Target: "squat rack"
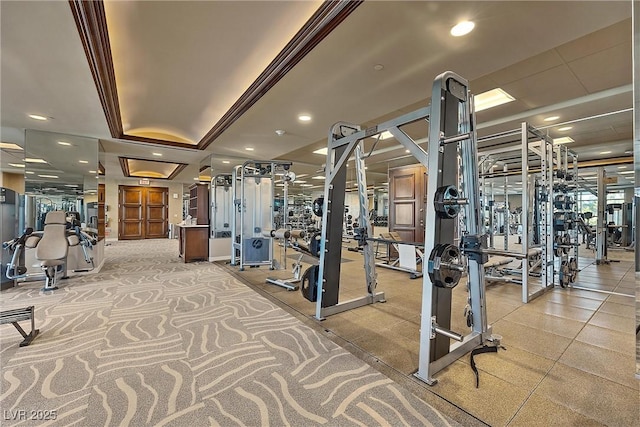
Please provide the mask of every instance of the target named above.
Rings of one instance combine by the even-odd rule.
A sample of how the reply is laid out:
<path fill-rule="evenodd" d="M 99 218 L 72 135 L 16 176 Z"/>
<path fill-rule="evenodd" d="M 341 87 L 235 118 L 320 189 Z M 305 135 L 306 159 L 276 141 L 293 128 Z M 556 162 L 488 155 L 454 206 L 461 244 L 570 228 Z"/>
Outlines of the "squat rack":
<path fill-rule="evenodd" d="M 515 283 L 522 286 L 522 301 L 526 304 L 554 287 L 553 204 L 554 151 L 553 140 L 538 129 L 524 121 L 519 129 L 486 136 L 478 139 L 479 142 L 502 140 L 492 149 L 481 150 L 478 158 L 483 172 L 482 176 L 483 182 L 487 176 L 505 178 L 505 201 L 508 196 L 506 190 L 507 176 L 517 176 L 518 170 L 504 170 L 499 173 L 490 173 L 491 168 L 494 164 L 507 159 L 521 162 L 520 176 L 521 180 L 521 251 L 508 250 L 504 255 L 510 258 L 521 260 L 522 267 L 518 269 L 510 268 L 501 269 L 506 275 L 491 274 L 485 277 L 489 281 Z M 508 138 L 508 142 L 503 141 Z"/>

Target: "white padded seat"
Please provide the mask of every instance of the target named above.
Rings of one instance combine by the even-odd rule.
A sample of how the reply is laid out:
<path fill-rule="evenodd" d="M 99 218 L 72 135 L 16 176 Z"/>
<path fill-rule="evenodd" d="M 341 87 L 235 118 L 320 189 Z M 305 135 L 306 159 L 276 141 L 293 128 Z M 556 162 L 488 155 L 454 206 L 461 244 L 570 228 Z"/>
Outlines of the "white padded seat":
<path fill-rule="evenodd" d="M 69 245 L 66 234 L 66 213 L 63 211 L 53 211 L 48 213 L 45 218 L 45 226 L 41 238 L 36 247 L 36 259 L 40 260 L 43 267 L 63 265 L 68 254 L 68 249 Z"/>

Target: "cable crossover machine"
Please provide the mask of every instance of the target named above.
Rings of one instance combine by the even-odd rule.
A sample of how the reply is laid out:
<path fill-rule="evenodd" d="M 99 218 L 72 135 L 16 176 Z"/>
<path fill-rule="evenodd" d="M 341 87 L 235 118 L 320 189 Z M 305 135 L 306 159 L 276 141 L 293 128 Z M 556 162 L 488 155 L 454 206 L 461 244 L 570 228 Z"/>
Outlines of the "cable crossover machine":
<path fill-rule="evenodd" d="M 234 199 L 234 213 L 231 217 L 233 234 L 231 245 L 231 265 L 238 265 L 242 272 L 246 266 L 252 267 L 264 265 L 273 269 L 279 268 L 274 256 L 273 239 L 284 237 L 286 230 L 275 230 L 275 182 L 280 176 L 286 187 L 288 182 L 294 180 L 295 176 L 290 170 L 292 162 L 250 160 L 234 168 L 232 178 L 232 191 Z M 285 192 L 284 207 L 288 203 Z"/>

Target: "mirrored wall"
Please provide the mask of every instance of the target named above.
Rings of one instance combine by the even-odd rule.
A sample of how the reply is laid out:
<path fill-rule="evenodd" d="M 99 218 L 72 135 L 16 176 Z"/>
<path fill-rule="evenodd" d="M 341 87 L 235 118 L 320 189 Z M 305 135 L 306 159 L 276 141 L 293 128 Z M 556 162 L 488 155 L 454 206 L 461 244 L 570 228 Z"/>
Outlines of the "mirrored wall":
<path fill-rule="evenodd" d="M 24 163 L 25 227 L 33 227 L 35 231 L 43 230 L 46 214 L 51 211 L 62 210 L 72 213 L 81 224 L 83 229 L 98 234 L 98 183 L 99 179 L 98 140 L 70 135 L 32 130 L 27 130 L 25 136 Z"/>

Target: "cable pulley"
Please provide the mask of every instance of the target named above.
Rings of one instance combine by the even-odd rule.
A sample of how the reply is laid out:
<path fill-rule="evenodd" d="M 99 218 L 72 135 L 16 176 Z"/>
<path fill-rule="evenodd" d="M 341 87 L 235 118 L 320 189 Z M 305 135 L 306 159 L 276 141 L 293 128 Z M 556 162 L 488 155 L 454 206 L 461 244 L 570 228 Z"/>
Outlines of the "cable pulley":
<path fill-rule="evenodd" d="M 459 248 L 450 244 L 437 244 L 431 252 L 429 260 L 429 276 L 433 284 L 438 287 L 445 288 L 452 288 L 457 285 L 465 269 L 463 266 Z"/>

